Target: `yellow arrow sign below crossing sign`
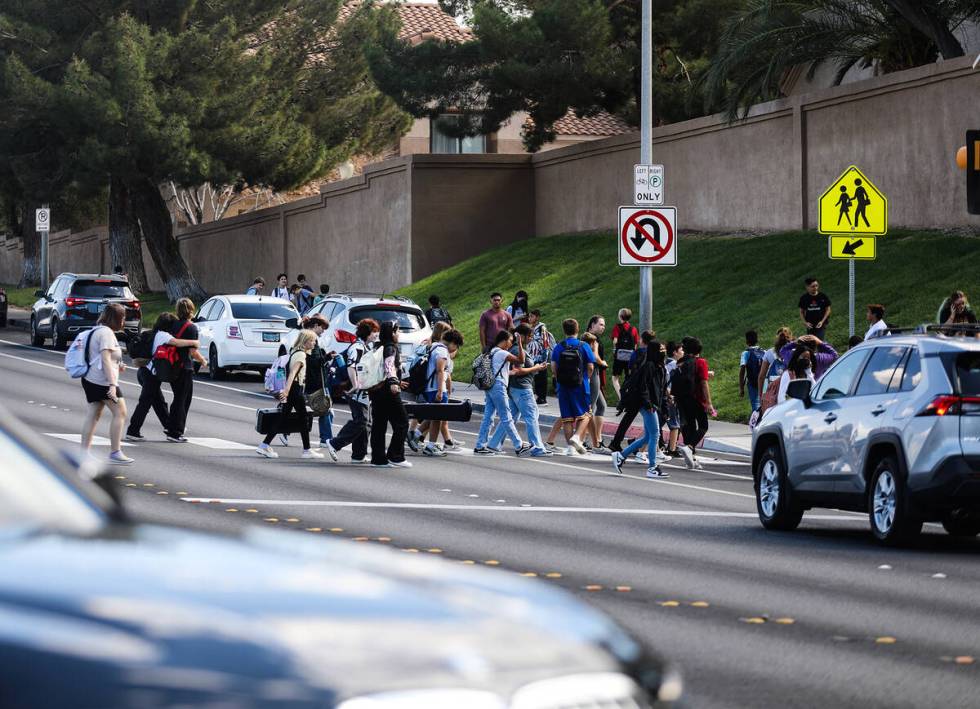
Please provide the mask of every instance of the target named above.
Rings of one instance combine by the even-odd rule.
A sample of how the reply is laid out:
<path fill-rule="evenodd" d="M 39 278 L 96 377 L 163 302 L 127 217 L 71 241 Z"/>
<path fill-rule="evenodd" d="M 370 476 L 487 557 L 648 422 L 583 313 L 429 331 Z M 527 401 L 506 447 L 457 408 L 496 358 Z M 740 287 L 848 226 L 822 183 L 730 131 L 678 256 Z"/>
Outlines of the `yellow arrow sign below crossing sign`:
<path fill-rule="evenodd" d="M 820 198 L 818 205 L 818 231 L 822 234 L 845 235 L 854 237 L 863 236 L 881 236 L 887 234 L 888 206 L 887 198 L 856 166 L 851 165 L 827 189 Z"/>
<path fill-rule="evenodd" d="M 831 235 L 829 239 L 828 249 L 830 259 L 856 260 L 874 260 L 876 256 L 876 238 L 872 236 L 841 236 Z"/>

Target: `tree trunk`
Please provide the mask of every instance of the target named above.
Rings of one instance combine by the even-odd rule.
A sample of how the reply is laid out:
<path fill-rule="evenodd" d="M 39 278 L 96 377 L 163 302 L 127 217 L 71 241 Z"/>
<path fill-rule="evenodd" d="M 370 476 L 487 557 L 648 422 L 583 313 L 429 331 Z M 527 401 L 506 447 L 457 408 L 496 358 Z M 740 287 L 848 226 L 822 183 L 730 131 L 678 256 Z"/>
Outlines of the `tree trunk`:
<path fill-rule="evenodd" d="M 940 53 L 944 59 L 952 59 L 964 55 L 964 49 L 950 28 L 948 18 L 941 17 L 938 8 L 932 8 L 918 0 L 885 0 L 915 28 L 934 41 Z"/>
<path fill-rule="evenodd" d="M 128 278 L 131 289 L 137 293 L 144 293 L 150 290 L 143 260 L 139 226 L 133 214 L 128 190 L 124 180 L 113 175 L 110 182 L 109 201 L 109 249 L 112 269 L 120 265 Z"/>
<path fill-rule="evenodd" d="M 17 287 L 22 288 L 33 286 L 40 288 L 42 282 L 41 273 L 41 250 L 40 237 L 34 229 L 34 223 L 27 218 L 33 215 L 33 211 L 25 202 L 18 205 L 12 205 L 10 209 L 10 217 L 15 229 L 20 232 L 23 246 L 23 254 L 22 275 Z"/>
<path fill-rule="evenodd" d="M 152 259 L 165 285 L 166 292 L 171 303 L 182 297 L 188 297 L 198 303 L 206 299 L 207 294 L 191 273 L 179 251 L 177 242 L 174 236 L 170 213 L 157 185 L 153 181 L 146 179 L 137 179 L 128 183 L 129 192 L 133 214 L 138 222 Z"/>

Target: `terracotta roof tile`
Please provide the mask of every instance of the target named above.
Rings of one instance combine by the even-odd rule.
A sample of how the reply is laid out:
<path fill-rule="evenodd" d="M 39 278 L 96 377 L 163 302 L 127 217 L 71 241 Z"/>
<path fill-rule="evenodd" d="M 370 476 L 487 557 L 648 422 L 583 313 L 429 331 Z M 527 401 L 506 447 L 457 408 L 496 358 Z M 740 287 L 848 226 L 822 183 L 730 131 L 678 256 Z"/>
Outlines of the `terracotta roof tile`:
<path fill-rule="evenodd" d="M 445 12 L 438 4 L 418 3 L 400 3 L 395 6 L 402 25 L 398 37 L 408 41 L 428 39 L 463 42 L 472 40 L 474 36 L 471 30 L 459 26 L 454 18 Z M 361 2 L 361 0 L 349 0 L 340 10 L 338 20 L 342 21 L 348 17 Z"/>
<path fill-rule="evenodd" d="M 574 135 L 607 136 L 623 134 L 636 130 L 618 117 L 603 111 L 596 116 L 579 118 L 570 111 L 564 117 L 555 122 L 554 129 L 560 135 Z"/>

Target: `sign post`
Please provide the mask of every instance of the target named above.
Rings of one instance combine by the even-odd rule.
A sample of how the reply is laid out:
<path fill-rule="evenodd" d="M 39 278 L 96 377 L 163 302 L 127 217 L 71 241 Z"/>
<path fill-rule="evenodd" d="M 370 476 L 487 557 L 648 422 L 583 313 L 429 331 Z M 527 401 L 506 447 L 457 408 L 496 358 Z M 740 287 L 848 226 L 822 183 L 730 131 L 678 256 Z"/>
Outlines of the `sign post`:
<path fill-rule="evenodd" d="M 47 204 L 43 204 L 41 208 L 36 210 L 36 231 L 40 237 L 41 267 L 41 289 L 46 291 L 49 285 L 48 252 L 48 240 L 50 228 L 50 210 Z"/>
<path fill-rule="evenodd" d="M 641 43 L 641 104 L 640 109 L 641 137 L 640 164 L 649 166 L 652 162 L 653 137 L 652 132 L 653 109 L 652 88 L 653 54 L 652 31 L 652 0 L 642 0 Z M 653 302 L 652 285 L 652 270 L 648 265 L 640 268 L 639 301 L 640 331 L 652 329 Z M 619 241 L 622 245 L 622 235 Z"/>
<path fill-rule="evenodd" d="M 851 165 L 825 190 L 818 202 L 818 233 L 829 235 L 828 254 L 831 259 L 843 259 L 848 261 L 849 335 L 855 335 L 855 260 L 874 260 L 876 256 L 876 237 L 887 235 L 888 215 L 888 202 L 885 196 L 856 166 Z"/>

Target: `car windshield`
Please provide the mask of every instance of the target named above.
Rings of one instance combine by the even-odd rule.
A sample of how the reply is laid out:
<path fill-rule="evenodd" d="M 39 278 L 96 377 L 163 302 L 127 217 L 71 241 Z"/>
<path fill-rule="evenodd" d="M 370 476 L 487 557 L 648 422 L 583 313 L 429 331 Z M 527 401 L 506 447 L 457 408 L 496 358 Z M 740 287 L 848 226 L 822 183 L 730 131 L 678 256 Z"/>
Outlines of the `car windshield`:
<path fill-rule="evenodd" d="M 971 396 L 980 395 L 980 352 L 961 353 L 957 358 L 956 364 L 960 391 L 961 394 Z"/>
<path fill-rule="evenodd" d="M 379 306 L 353 307 L 350 312 L 350 321 L 355 324 L 361 320 L 367 318 L 373 319 L 380 323 L 387 321 L 397 322 L 400 332 L 416 332 L 424 328 L 424 320 L 421 311 L 416 308 L 404 306 Z"/>
<path fill-rule="evenodd" d="M 288 303 L 274 299 L 268 301 L 260 302 L 243 302 L 231 303 L 232 313 L 236 319 L 272 319 L 285 320 L 299 317 L 296 309 Z"/>
<path fill-rule="evenodd" d="M 104 524 L 104 516 L 97 506 L 74 489 L 42 460 L 8 433 L 0 428 L 0 455 L 4 462 L 4 474 L 0 476 L 0 531 L 18 528 L 62 529 L 80 533 L 92 533 Z"/>
<path fill-rule="evenodd" d="M 89 298 L 117 298 L 134 299 L 135 296 L 127 285 L 114 281 L 107 280 L 103 281 L 97 280 L 76 280 L 71 289 L 71 294 L 78 297 Z"/>

